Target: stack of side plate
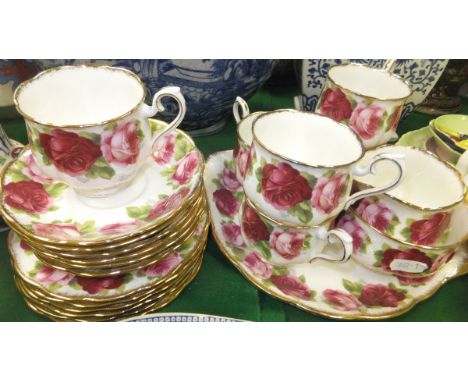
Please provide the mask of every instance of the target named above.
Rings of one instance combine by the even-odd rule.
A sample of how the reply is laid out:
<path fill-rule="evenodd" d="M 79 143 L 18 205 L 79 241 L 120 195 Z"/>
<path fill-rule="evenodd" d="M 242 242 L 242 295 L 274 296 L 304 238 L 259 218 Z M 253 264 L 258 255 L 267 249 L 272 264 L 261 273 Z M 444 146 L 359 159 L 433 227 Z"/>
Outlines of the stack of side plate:
<path fill-rule="evenodd" d="M 2 196 L 0 206 L 3 217 L 12 229 L 9 239 L 9 245 L 16 283 L 27 303 L 33 310 L 54 320 L 116 320 L 153 311 L 172 301 L 195 276 L 199 269 L 207 237 L 208 223 L 206 202 L 201 179 L 204 159 L 189 136 L 179 130 L 163 137 L 162 142 L 129 188 L 104 199 L 91 199 L 79 195 L 64 183 L 50 179 L 38 169 L 28 147 L 14 160 L 5 166 L 1 175 Z M 153 120 L 152 124 L 164 124 Z"/>

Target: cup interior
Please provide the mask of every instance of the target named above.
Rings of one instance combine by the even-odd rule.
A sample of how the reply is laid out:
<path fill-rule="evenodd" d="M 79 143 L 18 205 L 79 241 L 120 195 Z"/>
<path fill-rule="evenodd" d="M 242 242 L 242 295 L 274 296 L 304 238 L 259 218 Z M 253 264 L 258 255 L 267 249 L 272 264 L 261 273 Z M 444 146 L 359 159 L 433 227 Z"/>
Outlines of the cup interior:
<path fill-rule="evenodd" d="M 238 127 L 238 134 L 241 140 L 246 144 L 250 146 L 253 140 L 253 135 L 252 131 L 253 123 L 257 117 L 265 113 L 263 112 L 256 112 L 250 114 L 239 122 Z"/>
<path fill-rule="evenodd" d="M 357 94 L 382 100 L 391 99 L 402 99 L 407 97 L 411 94 L 411 90 L 407 84 L 400 78 L 382 69 L 373 68 L 361 65 L 349 64 L 335 66 L 329 69 L 328 74 L 329 78 L 336 84 L 341 87 Z"/>
<path fill-rule="evenodd" d="M 358 165 L 368 164 L 373 157 L 377 154 L 389 153 L 390 154 L 403 154 L 405 159 L 405 175 L 400 185 L 386 193 L 400 200 L 422 208 L 432 209 L 448 207 L 462 200 L 464 193 L 464 186 L 457 172 L 448 165 L 427 152 L 410 147 L 398 146 L 385 146 L 374 150 L 368 151 Z M 397 171 L 396 166 L 388 161 L 381 161 L 376 164 L 375 174 L 372 174 L 360 177 L 355 176 L 355 180 L 373 187 L 378 187 L 386 184 L 397 176 Z"/>
<path fill-rule="evenodd" d="M 266 150 L 296 162 L 313 167 L 330 167 L 348 165 L 359 159 L 363 153 L 363 147 L 361 141 L 351 129 L 344 125 L 336 122 L 331 119 L 314 113 L 291 110 L 282 110 L 263 114 L 253 122 L 253 131 L 255 138 Z"/>
<path fill-rule="evenodd" d="M 101 66 L 96 67 L 90 66 L 67 66 L 49 70 L 41 73 L 32 79 L 20 85 L 15 95 L 15 102 L 19 112 L 36 122 L 56 126 L 98 124 L 124 115 L 133 109 L 143 100 L 145 92 L 141 82 L 136 75 L 124 69 Z"/>

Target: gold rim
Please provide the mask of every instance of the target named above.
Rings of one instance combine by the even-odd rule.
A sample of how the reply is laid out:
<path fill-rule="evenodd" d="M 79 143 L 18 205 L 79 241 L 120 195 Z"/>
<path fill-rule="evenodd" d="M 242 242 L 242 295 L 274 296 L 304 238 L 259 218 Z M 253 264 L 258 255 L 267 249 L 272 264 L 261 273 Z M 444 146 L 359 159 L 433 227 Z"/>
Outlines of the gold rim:
<path fill-rule="evenodd" d="M 258 116 L 259 116 L 265 113 L 264 111 L 258 111 L 256 112 L 250 113 L 248 116 L 240 120 L 240 122 L 236 124 L 236 129 L 237 135 L 239 142 L 245 145 L 250 147 L 251 144 L 247 143 L 241 136 L 240 131 L 240 126 L 248 117 L 252 117 L 251 129 L 253 132 L 253 124 Z"/>
<path fill-rule="evenodd" d="M 137 111 L 137 110 L 144 101 L 146 97 L 146 87 L 138 76 L 131 71 L 120 67 L 113 67 L 106 65 L 80 64 L 82 65 L 66 65 L 50 68 L 39 73 L 30 79 L 23 82 L 17 87 L 13 95 L 14 104 L 19 114 L 23 116 L 27 120 L 49 128 L 72 129 L 83 129 L 96 127 L 112 123 L 125 118 Z M 52 72 L 63 70 L 77 69 L 79 68 L 100 68 L 116 72 L 121 72 L 135 79 L 142 89 L 143 93 L 140 100 L 133 108 L 121 115 L 101 122 L 89 124 L 65 125 L 61 125 L 50 122 L 39 121 L 22 110 L 19 103 L 18 98 L 20 94 L 27 86 Z"/>
<path fill-rule="evenodd" d="M 386 192 L 382 193 L 386 196 L 405 205 L 418 210 L 423 211 L 437 211 L 446 210 L 451 208 L 457 205 L 463 201 L 467 193 L 467 189 L 462 179 L 462 177 L 458 169 L 457 169 L 447 162 L 438 157 L 431 152 L 416 147 L 410 146 L 398 146 L 385 144 L 373 149 L 368 151 L 369 152 L 373 151 L 374 153 L 383 148 L 401 148 L 405 149 L 416 150 L 426 155 L 428 155 L 440 162 L 448 169 L 453 172 L 454 172 L 460 183 L 462 187 L 462 194 L 460 199 L 446 206 L 438 207 L 421 207 L 413 204 L 409 202 L 405 201 L 398 197 L 392 195 Z M 353 177 L 353 181 L 359 185 L 364 186 L 369 188 L 373 188 L 375 186 L 356 179 L 356 177 Z"/>
<path fill-rule="evenodd" d="M 467 233 L 463 238 L 456 242 L 452 244 L 443 245 L 439 246 L 429 246 L 407 242 L 401 239 L 392 236 L 385 232 L 380 231 L 369 223 L 363 218 L 357 214 L 357 213 L 353 208 L 349 208 L 348 211 L 363 224 L 371 229 L 372 231 L 398 243 L 400 245 L 430 251 L 440 251 L 453 249 L 462 244 L 468 237 Z"/>
<path fill-rule="evenodd" d="M 292 229 L 303 230 L 307 230 L 316 228 L 325 227 L 323 226 L 329 227 L 330 225 L 337 216 L 333 216 L 327 219 L 323 222 L 319 224 L 315 225 L 307 226 L 302 226 L 296 225 L 279 220 L 270 217 L 261 211 L 259 207 L 244 194 L 244 202 L 245 202 L 258 213 L 261 217 L 275 225 Z M 242 209 L 242 204 L 241 207 Z"/>
<path fill-rule="evenodd" d="M 78 302 L 83 303 L 87 302 L 96 303 L 110 303 L 116 301 L 122 301 L 139 293 L 150 290 L 156 286 L 169 281 L 176 277 L 180 268 L 183 264 L 187 264 L 197 251 L 197 250 L 206 246 L 209 229 L 209 220 L 207 219 L 206 225 L 196 246 L 188 257 L 169 273 L 165 276 L 152 283 L 144 285 L 138 288 L 130 290 L 120 294 L 108 296 L 72 296 L 62 295 L 52 292 L 40 284 L 30 279 L 20 271 L 13 255 L 10 256 L 10 260 L 13 268 L 22 280 L 47 294 L 59 299 L 72 302 Z M 12 236 L 10 232 L 8 237 L 8 241 L 7 243 L 10 253 L 14 252 L 11 246 Z"/>
<path fill-rule="evenodd" d="M 404 78 L 386 70 L 373 67 L 368 65 L 355 63 L 346 63 L 344 64 L 338 64 L 333 66 L 328 69 L 327 77 L 332 84 L 337 87 L 354 94 L 368 99 L 380 101 L 404 101 L 413 95 L 413 91 L 409 84 Z M 395 98 L 381 98 L 367 95 L 359 93 L 353 90 L 349 89 L 333 80 L 331 71 L 337 67 L 346 67 L 344 66 L 364 67 L 370 69 L 370 70 L 388 74 L 389 76 L 394 78 L 405 84 L 409 91 L 409 93 L 407 96 Z"/>
<path fill-rule="evenodd" d="M 325 116 L 312 112 L 308 112 L 292 109 L 282 109 L 274 111 L 265 112 L 254 120 L 252 126 L 253 141 L 265 150 L 270 153 L 270 154 L 292 163 L 304 166 L 311 168 L 324 169 L 334 169 L 339 168 L 348 167 L 357 162 L 364 156 L 365 150 L 363 143 L 361 139 L 356 133 L 353 129 L 346 125 L 335 121 Z M 264 145 L 261 141 L 257 136 L 255 132 L 255 124 L 261 119 L 267 117 L 272 114 L 286 113 L 294 113 L 308 115 L 313 115 L 327 120 L 332 121 L 337 125 L 344 129 L 349 130 L 359 144 L 361 149 L 361 153 L 359 157 L 352 161 L 344 164 L 334 165 L 330 166 L 320 165 L 314 165 L 300 161 L 289 158 L 272 150 Z"/>
<path fill-rule="evenodd" d="M 199 178 L 192 191 L 192 192 L 185 196 L 180 206 L 170 212 L 154 224 L 150 224 L 126 234 L 115 235 L 108 239 L 96 241 L 89 240 L 85 241 L 75 240 L 57 240 L 40 236 L 30 232 L 26 228 L 22 228 L 22 230 L 28 232 L 27 235 L 37 242 L 57 244 L 65 247 L 68 246 L 82 246 L 86 247 L 115 245 L 118 244 L 121 238 L 124 245 L 128 243 L 127 240 L 133 239 L 138 240 L 139 236 L 144 233 L 157 228 L 164 223 L 171 220 L 175 214 L 188 208 L 192 198 L 197 198 L 197 191 L 202 192 L 201 187 L 205 161 L 202 153 L 198 150 L 201 156 L 200 173 Z M 2 214 L 5 221 L 9 225 L 22 227 L 21 223 L 17 222 L 15 218 L 11 216 L 9 212 L 5 207 L 3 201 L 3 194 L 5 178 L 6 173 L 11 166 L 16 161 L 14 160 L 7 163 L 0 171 L 0 193 L 2 193 L 2 200 L 0 203 L 0 214 Z M 28 144 L 20 154 L 18 158 L 27 150 L 30 149 Z"/>

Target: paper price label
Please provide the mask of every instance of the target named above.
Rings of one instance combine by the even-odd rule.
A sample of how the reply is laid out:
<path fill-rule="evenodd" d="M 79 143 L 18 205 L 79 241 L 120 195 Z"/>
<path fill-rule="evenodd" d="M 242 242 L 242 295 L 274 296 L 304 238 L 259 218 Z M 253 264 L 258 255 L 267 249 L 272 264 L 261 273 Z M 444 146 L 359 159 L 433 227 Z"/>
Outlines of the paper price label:
<path fill-rule="evenodd" d="M 422 263 L 417 261 L 402 259 L 396 259 L 391 262 L 390 267 L 391 271 L 400 271 L 410 273 L 420 273 L 425 271 L 428 267 L 425 263 Z"/>

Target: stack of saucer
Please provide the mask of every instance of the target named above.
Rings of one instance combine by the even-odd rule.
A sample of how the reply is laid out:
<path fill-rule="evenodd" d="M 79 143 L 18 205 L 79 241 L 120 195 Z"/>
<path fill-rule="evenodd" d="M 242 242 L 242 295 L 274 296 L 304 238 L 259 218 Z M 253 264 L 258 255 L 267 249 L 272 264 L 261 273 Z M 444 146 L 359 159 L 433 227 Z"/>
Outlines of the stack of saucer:
<path fill-rule="evenodd" d="M 84 197 L 65 183 L 48 177 L 38 167 L 28 145 L 17 158 L 6 165 L 1 174 L 2 195 L 0 209 L 5 220 L 12 229 L 9 238 L 9 247 L 17 285 L 29 306 L 38 313 L 55 320 L 114 320 L 146 313 L 162 307 L 172 301 L 196 275 L 200 267 L 208 232 L 206 205 L 201 179 L 203 159 L 190 137 L 178 129 L 161 138 L 162 143 L 149 158 L 130 186 L 112 195 L 101 198 Z M 166 123 L 150 120 L 153 131 L 166 127 Z"/>

